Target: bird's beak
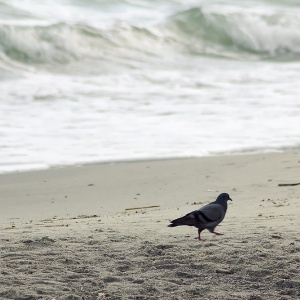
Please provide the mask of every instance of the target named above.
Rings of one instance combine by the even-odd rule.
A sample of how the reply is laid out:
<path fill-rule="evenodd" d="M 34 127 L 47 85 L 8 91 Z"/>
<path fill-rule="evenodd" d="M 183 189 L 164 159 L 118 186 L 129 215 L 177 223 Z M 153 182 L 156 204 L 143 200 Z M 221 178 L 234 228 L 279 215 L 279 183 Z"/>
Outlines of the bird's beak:
<path fill-rule="evenodd" d="M 228 199 L 232 201 L 232 199 L 230 198 Z"/>

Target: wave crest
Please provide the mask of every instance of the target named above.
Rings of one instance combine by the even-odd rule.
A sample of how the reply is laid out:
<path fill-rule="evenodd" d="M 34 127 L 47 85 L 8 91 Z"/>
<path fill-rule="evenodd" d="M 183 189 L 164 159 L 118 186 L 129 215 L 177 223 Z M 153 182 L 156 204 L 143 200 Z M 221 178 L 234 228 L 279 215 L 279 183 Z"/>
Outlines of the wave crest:
<path fill-rule="evenodd" d="M 206 10 L 199 8 L 193 8 L 173 16 L 170 20 L 168 25 L 186 42 L 190 41 L 190 50 L 195 53 L 217 55 L 242 59 L 246 57 L 260 59 L 299 59 L 300 49 L 300 33 L 298 29 L 300 25 L 300 16 L 281 13 L 266 14 L 257 12 L 237 11 L 223 13 L 212 10 Z"/>
<path fill-rule="evenodd" d="M 241 60 L 245 59 L 300 60 L 300 16 L 281 12 L 266 13 L 242 10 L 220 12 L 218 9 L 196 7 L 176 14 L 158 24 L 144 27 L 122 22 L 116 23 L 112 27 L 102 28 L 85 24 L 73 24 L 61 23 L 46 25 L 16 25 L 0 24 L 0 66 L 6 66 L 16 63 L 25 66 L 61 68 L 74 63 L 84 64 L 95 61 L 102 66 L 110 64 L 119 65 L 126 64 L 136 68 L 137 63 L 150 64 L 154 62 L 169 61 L 171 54 L 177 56 L 202 55 L 217 56 Z"/>

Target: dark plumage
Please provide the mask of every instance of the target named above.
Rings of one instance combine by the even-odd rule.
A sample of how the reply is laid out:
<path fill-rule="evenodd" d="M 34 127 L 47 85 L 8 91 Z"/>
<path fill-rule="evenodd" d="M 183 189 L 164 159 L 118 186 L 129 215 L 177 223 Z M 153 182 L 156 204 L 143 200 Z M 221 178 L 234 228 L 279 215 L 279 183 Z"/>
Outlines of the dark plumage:
<path fill-rule="evenodd" d="M 216 226 L 221 223 L 225 216 L 227 209 L 227 201 L 232 200 L 228 193 L 223 193 L 219 195 L 215 201 L 202 207 L 199 209 L 189 213 L 183 217 L 173 220 L 167 227 L 174 227 L 184 225 L 190 226 L 194 226 L 198 228 L 198 239 L 201 240 L 200 234 L 204 229 L 208 229 L 212 233 L 219 235 L 223 235 L 214 231 Z"/>

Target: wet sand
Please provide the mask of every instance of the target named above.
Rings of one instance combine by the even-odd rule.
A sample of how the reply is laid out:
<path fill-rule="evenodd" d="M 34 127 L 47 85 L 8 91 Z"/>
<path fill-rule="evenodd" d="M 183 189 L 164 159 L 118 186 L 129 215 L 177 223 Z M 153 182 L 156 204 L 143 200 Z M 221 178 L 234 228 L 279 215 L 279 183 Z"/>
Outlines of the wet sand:
<path fill-rule="evenodd" d="M 284 153 L 164 160 L 100 164 L 0 175 L 1 205 L 1 250 L 0 299 L 184 299 L 243 299 L 247 300 L 272 299 L 300 299 L 300 240 L 299 236 L 300 222 L 300 185 L 289 185 L 300 183 L 300 152 L 296 150 Z M 214 200 L 222 192 L 228 192 L 232 198 L 225 219 L 217 229 L 225 235 L 215 236 L 205 230 L 202 235 L 204 241 L 197 241 L 197 228 L 185 227 L 167 228 L 169 221 Z"/>

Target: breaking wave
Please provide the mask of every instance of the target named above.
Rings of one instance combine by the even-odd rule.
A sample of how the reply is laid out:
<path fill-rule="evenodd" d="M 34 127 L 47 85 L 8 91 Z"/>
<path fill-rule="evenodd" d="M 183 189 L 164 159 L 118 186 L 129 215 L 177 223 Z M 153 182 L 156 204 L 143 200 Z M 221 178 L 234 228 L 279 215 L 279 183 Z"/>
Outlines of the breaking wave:
<path fill-rule="evenodd" d="M 258 11 L 236 10 L 221 12 L 216 9 L 205 9 L 201 7 L 195 7 L 169 16 L 164 20 L 150 26 L 143 26 L 126 22 L 117 22 L 105 28 L 94 25 L 79 23 L 61 23 L 35 25 L 13 24 L 0 24 L 0 63 L 3 68 L 8 68 L 17 63 L 21 65 L 48 68 L 61 68 L 74 63 L 87 64 L 96 61 L 99 66 L 112 63 L 116 66 L 124 64 L 134 67 L 138 63 L 146 64 L 168 60 L 172 56 L 195 56 L 214 56 L 240 60 L 248 59 L 257 60 L 300 60 L 300 16 L 282 12 L 264 13 Z"/>

